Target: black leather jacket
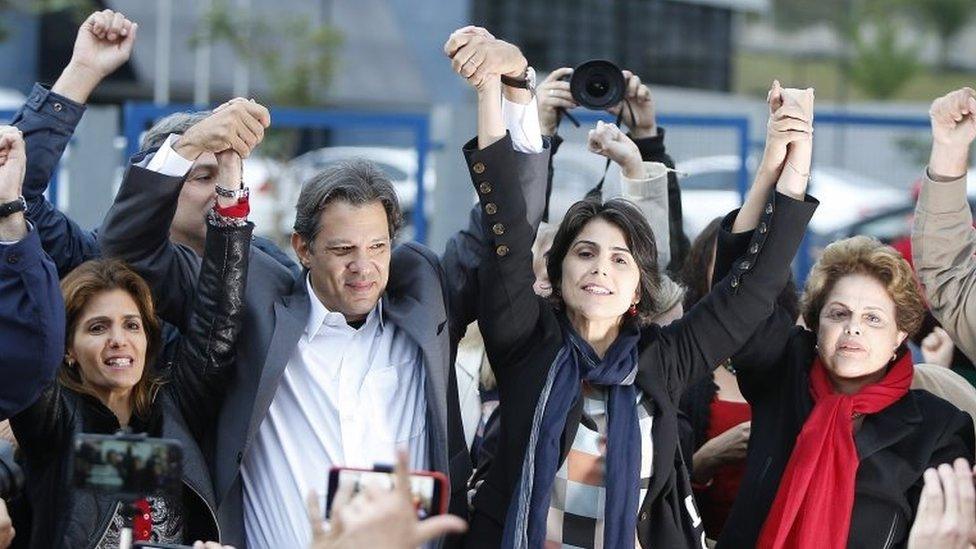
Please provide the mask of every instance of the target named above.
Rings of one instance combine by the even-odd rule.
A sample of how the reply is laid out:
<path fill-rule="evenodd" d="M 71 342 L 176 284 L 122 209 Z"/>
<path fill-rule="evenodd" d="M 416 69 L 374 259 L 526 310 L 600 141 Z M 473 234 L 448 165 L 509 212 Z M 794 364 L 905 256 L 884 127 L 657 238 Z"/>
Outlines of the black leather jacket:
<path fill-rule="evenodd" d="M 210 473 L 201 449 L 211 436 L 220 400 L 234 361 L 234 347 L 240 327 L 253 224 L 240 227 L 209 227 L 194 309 L 185 334 L 172 357 L 162 359 L 156 368 L 166 382 L 155 396 L 149 418 L 133 417 L 130 425 L 134 432 L 145 431 L 151 436 L 177 439 L 182 443 L 184 456 L 182 509 L 184 542 L 191 543 L 195 540 L 219 540 L 220 534 L 214 511 L 216 506 Z M 96 547 L 105 535 L 112 517 L 120 510 L 120 501 L 113 496 L 74 488 L 71 481 L 72 439 L 79 432 L 113 434 L 120 427 L 115 415 L 96 398 L 67 389 L 55 382 L 26 410 L 11 419 L 11 425 L 23 452 L 27 477 L 27 496 L 32 509 L 31 547 Z"/>

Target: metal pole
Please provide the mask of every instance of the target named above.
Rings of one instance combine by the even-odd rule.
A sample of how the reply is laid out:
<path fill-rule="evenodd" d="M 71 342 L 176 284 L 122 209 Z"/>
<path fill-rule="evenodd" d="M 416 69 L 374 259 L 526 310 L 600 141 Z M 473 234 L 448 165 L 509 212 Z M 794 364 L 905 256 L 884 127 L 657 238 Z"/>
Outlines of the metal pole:
<path fill-rule="evenodd" d="M 170 99 L 169 90 L 172 20 L 171 0 L 157 0 L 156 59 L 154 89 L 154 103 L 161 106 L 169 103 Z"/>
<path fill-rule="evenodd" d="M 194 104 L 198 106 L 204 106 L 210 103 L 209 95 L 210 81 L 210 65 L 211 49 L 209 29 L 204 29 L 201 40 L 197 45 L 195 55 Z M 212 7 L 212 0 L 202 0 L 199 5 L 200 9 L 200 14 L 205 15 L 209 13 Z"/>
<path fill-rule="evenodd" d="M 233 81 L 233 95 L 236 97 L 247 97 L 249 94 L 249 77 L 250 61 L 248 52 L 235 51 L 235 63 Z M 250 43 L 250 24 L 251 0 L 236 0 L 236 12 L 242 15 L 241 20 L 244 21 L 243 36 L 245 43 Z"/>

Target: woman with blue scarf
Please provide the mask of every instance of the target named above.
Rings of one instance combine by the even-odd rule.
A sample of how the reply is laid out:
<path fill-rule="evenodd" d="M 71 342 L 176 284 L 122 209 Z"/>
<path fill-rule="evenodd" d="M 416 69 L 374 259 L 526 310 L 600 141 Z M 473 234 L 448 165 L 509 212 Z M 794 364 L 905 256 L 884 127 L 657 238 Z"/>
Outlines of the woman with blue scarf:
<path fill-rule="evenodd" d="M 818 202 L 805 195 L 810 156 L 793 154 L 797 148 L 806 150 L 812 134 L 810 109 L 786 109 L 771 120 L 764 166 L 776 166 L 776 187 L 762 207 L 761 220 L 746 254 L 736 261 L 731 273 L 682 318 L 663 328 L 648 322 L 658 293 L 659 279 L 653 233 L 639 210 L 626 200 L 580 201 L 570 208 L 558 229 L 546 264 L 554 293 L 547 299 L 533 294 L 532 244 L 535 233 L 525 220 L 525 204 L 516 185 L 507 184 L 504 171 L 472 166 L 471 174 L 481 202 L 485 232 L 490 238 L 478 272 L 481 289 L 479 323 L 499 387 L 500 429 L 495 460 L 471 501 L 472 515 L 465 546 L 519 548 L 559 547 L 654 548 L 705 547 L 701 521 L 694 504 L 686 464 L 678 445 L 677 404 L 684 388 L 705 376 L 737 350 L 768 315 L 788 279 L 791 262 Z M 724 222 L 730 228 L 735 211 Z"/>

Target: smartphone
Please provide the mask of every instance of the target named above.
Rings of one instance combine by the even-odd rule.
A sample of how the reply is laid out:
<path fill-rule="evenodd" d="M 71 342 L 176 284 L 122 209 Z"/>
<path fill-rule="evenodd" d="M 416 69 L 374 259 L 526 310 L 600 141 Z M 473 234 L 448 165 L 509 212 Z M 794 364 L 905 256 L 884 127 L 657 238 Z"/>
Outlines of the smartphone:
<path fill-rule="evenodd" d="M 448 504 L 448 485 L 446 476 L 439 472 L 429 471 L 413 471 L 409 476 L 414 504 L 417 510 L 418 518 L 422 520 L 431 516 L 446 513 Z M 394 475 L 389 467 L 378 467 L 374 470 L 340 467 L 334 467 L 330 469 L 326 505 L 326 519 L 330 516 L 333 501 L 340 486 L 352 484 L 354 494 L 369 485 L 392 490 Z"/>
<path fill-rule="evenodd" d="M 78 488 L 114 493 L 122 497 L 140 498 L 145 497 L 179 497 L 182 491 L 183 450 L 179 441 L 170 439 L 150 438 L 139 435 L 106 435 L 81 433 L 75 436 L 73 452 L 73 485 Z"/>

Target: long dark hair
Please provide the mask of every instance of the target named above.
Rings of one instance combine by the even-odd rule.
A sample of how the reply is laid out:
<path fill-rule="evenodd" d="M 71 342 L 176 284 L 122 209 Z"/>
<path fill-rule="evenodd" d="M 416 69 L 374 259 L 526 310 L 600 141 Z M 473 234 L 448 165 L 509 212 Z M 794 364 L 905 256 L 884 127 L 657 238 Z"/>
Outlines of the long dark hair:
<path fill-rule="evenodd" d="M 547 271 L 554 290 L 550 298 L 558 308 L 563 306 L 560 293 L 556 291 L 560 286 L 562 274 L 562 263 L 576 237 L 590 221 L 601 219 L 613 225 L 622 231 L 629 250 L 634 258 L 640 273 L 640 299 L 636 306 L 637 310 L 636 320 L 641 325 L 647 325 L 654 316 L 660 312 L 657 302 L 661 283 L 657 260 L 657 250 L 652 230 L 642 213 L 633 203 L 623 199 L 612 199 L 604 203 L 595 198 L 588 198 L 575 203 L 566 213 L 554 237 L 547 260 Z"/>
<path fill-rule="evenodd" d="M 680 278 L 687 290 L 684 303 L 684 310 L 687 311 L 710 291 L 709 282 L 716 245 L 718 232 L 721 225 L 722 217 L 716 217 L 707 225 L 695 239 L 690 248 L 687 256 L 680 272 Z"/>

